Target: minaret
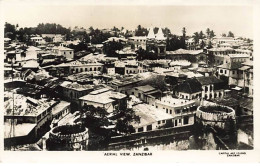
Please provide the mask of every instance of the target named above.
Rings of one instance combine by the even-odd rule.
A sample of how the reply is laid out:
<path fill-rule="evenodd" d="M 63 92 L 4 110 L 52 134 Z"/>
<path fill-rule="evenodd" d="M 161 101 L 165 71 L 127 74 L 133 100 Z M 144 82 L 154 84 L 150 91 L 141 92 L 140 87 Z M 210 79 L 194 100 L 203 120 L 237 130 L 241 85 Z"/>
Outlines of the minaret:
<path fill-rule="evenodd" d="M 153 27 L 150 27 L 149 32 L 147 38 L 148 39 L 155 39 L 155 37 Z"/>
<path fill-rule="evenodd" d="M 162 31 L 162 30 L 161 26 L 158 30 L 158 33 L 156 35 L 156 39 L 159 40 L 166 40 L 166 37 L 165 39 L 164 35 Z"/>

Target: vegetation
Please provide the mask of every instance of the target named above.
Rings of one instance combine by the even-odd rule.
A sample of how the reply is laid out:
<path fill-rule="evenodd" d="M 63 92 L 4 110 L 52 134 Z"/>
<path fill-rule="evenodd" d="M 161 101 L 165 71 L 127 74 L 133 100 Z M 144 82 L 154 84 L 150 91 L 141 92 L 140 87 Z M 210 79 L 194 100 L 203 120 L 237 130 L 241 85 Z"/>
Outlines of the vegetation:
<path fill-rule="evenodd" d="M 230 108 L 221 106 L 217 106 L 213 105 L 215 106 L 201 106 L 200 109 L 201 111 L 211 113 L 219 113 L 223 112 L 228 113 L 232 112 L 232 110 Z"/>
<path fill-rule="evenodd" d="M 79 125 L 66 125 L 64 126 L 60 126 L 56 127 L 53 131 L 53 133 L 60 133 L 62 135 L 66 135 L 78 133 L 85 131 L 85 128 L 83 126 Z"/>
<path fill-rule="evenodd" d="M 128 109 L 122 110 L 117 109 L 114 111 L 115 117 L 114 115 L 114 119 L 116 119 L 116 123 L 115 130 L 121 133 L 125 134 L 129 134 L 135 132 L 135 130 L 131 123 L 140 123 L 140 117 L 134 114 L 136 113 L 130 108 L 126 108 Z"/>
<path fill-rule="evenodd" d="M 158 59 L 158 57 L 155 52 L 150 52 L 141 48 L 138 48 L 140 49 L 136 51 L 137 54 L 136 59 L 140 61 L 141 60 L 154 60 Z"/>

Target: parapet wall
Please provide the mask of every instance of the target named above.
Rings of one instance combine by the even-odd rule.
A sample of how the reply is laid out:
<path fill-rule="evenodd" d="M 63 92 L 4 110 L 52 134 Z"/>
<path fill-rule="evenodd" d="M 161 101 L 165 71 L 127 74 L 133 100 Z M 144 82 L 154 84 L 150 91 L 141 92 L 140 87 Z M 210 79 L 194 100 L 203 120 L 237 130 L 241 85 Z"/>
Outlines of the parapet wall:
<path fill-rule="evenodd" d="M 209 112 L 203 111 L 202 112 L 201 107 L 205 107 L 203 106 L 199 106 L 197 109 L 196 114 L 196 118 L 200 121 L 201 121 L 204 126 L 209 125 L 213 127 L 218 127 L 222 129 L 224 129 L 226 128 L 226 124 L 231 122 L 232 121 L 236 122 L 235 121 L 235 116 L 236 118 L 235 111 L 235 110 L 229 107 L 223 106 L 219 106 L 215 108 L 221 108 L 230 110 L 230 112 L 226 112 L 219 110 L 218 111 L 220 112 Z"/>
<path fill-rule="evenodd" d="M 53 146 L 58 146 L 56 147 L 60 150 L 80 150 L 85 149 L 88 143 L 89 134 L 88 133 L 88 129 L 86 128 L 84 128 L 78 125 L 64 125 L 62 126 L 58 126 L 53 128 L 50 132 L 49 136 L 49 140 Z M 51 147 L 52 150 L 55 147 Z M 67 128 L 67 131 L 64 131 L 64 129 L 66 130 Z M 71 133 L 69 132 L 71 129 Z M 74 131 L 73 129 L 74 127 Z"/>

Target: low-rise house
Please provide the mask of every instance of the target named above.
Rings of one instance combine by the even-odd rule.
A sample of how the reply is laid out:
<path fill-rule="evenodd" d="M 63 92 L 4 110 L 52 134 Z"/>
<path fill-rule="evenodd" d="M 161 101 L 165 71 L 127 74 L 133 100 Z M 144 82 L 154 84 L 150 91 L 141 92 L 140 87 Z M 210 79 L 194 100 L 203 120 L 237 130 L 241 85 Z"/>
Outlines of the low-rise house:
<path fill-rule="evenodd" d="M 28 48 L 27 49 L 25 53 L 26 54 L 24 60 L 31 60 L 32 59 L 37 60 L 38 58 L 38 54 L 40 53 L 41 49 L 33 46 L 31 46 Z"/>
<path fill-rule="evenodd" d="M 63 97 L 67 100 L 72 101 L 76 101 L 78 103 L 79 98 L 88 94 L 95 89 L 94 88 L 92 85 L 82 85 L 75 82 L 71 83 L 73 82 L 64 81 L 60 86 L 62 87 L 62 91 Z"/>
<path fill-rule="evenodd" d="M 14 94 L 14 100 L 11 98 L 5 101 L 4 121 L 6 125 L 5 136 L 6 134 L 5 140 L 10 144 L 20 144 L 31 143 L 38 137 L 43 135 L 47 131 L 48 127 L 48 123 L 52 120 L 51 112 L 57 101 L 45 99 L 39 99 L 39 100 L 28 97 L 18 94 Z M 13 123 L 13 126 L 9 124 Z M 10 142 L 11 139 L 14 142 Z M 13 109 L 13 105 L 15 106 Z"/>
<path fill-rule="evenodd" d="M 129 95 L 132 93 L 130 92 L 129 94 L 129 90 L 130 90 L 137 86 L 137 84 L 141 81 L 140 79 L 130 78 L 128 79 L 124 79 L 118 80 L 120 79 L 114 79 L 110 82 L 107 84 L 111 87 L 117 91 L 121 93 L 123 93 Z"/>
<path fill-rule="evenodd" d="M 223 98 L 224 94 L 224 90 L 226 87 L 225 83 L 221 80 L 217 78 L 214 76 L 208 76 L 210 77 L 205 77 L 195 78 L 200 82 L 202 89 L 202 99 L 209 100 L 209 99 L 218 98 Z"/>
<path fill-rule="evenodd" d="M 202 88 L 200 83 L 197 79 L 193 78 L 194 79 L 189 79 L 177 85 L 175 89 L 175 95 L 182 99 L 190 99 L 188 100 L 195 99 L 201 99 L 202 95 Z"/>
<path fill-rule="evenodd" d="M 38 45 L 46 43 L 45 42 L 45 41 L 42 37 L 38 36 L 34 36 L 36 37 L 33 37 L 30 39 L 33 43 L 34 45 Z"/>
<path fill-rule="evenodd" d="M 179 50 L 171 51 L 166 51 L 166 57 L 167 59 L 171 59 L 175 61 L 180 60 L 186 60 L 193 63 L 195 62 L 199 62 L 202 61 L 207 63 L 207 57 L 206 53 L 202 50 L 191 50 L 181 49 L 177 49 Z"/>
<path fill-rule="evenodd" d="M 134 95 L 140 99 L 141 100 L 151 105 L 155 105 L 154 104 L 155 99 L 157 99 L 161 98 L 162 94 L 162 92 L 158 89 L 151 87 L 153 86 L 147 85 L 143 85 L 145 86 L 139 86 L 132 89 L 129 89 L 127 93 L 130 94 Z"/>
<path fill-rule="evenodd" d="M 215 48 L 208 49 L 209 59 L 211 59 L 211 60 L 210 64 L 211 63 L 216 66 L 226 63 L 227 62 L 225 62 L 228 57 L 228 54 L 235 54 L 235 50 L 232 48 L 228 47 L 224 48 L 217 47 Z"/>
<path fill-rule="evenodd" d="M 59 103 L 53 107 L 51 112 L 52 116 L 52 120 L 53 120 L 52 122 L 54 126 L 53 127 L 58 124 L 61 119 L 62 119 L 71 112 L 70 103 L 65 101 L 59 101 Z"/>
<path fill-rule="evenodd" d="M 141 48 L 145 50 L 146 50 L 146 43 L 147 37 L 145 36 L 132 36 L 134 37 L 129 37 L 128 39 L 128 43 L 131 45 L 133 45 L 133 47 L 135 50 L 139 50 L 137 49 Z"/>
<path fill-rule="evenodd" d="M 98 62 L 92 63 L 77 61 L 71 61 L 73 62 L 63 63 L 58 65 L 54 65 L 43 67 L 50 72 L 50 75 L 57 76 L 67 76 L 73 74 L 84 72 L 102 72 L 103 70 L 103 64 Z"/>
<path fill-rule="evenodd" d="M 56 55 L 61 55 L 67 58 L 68 59 L 74 59 L 74 50 L 66 47 L 58 46 L 60 47 L 53 47 L 52 49 L 53 53 L 58 54 Z"/>
<path fill-rule="evenodd" d="M 140 117 L 140 123 L 133 122 L 132 125 L 135 129 L 135 132 L 143 132 L 155 130 L 162 126 L 166 124 L 167 121 L 172 121 L 173 117 L 170 115 L 162 111 L 159 111 L 154 107 L 150 105 L 146 104 L 138 104 L 132 107 L 136 115 Z"/>
<path fill-rule="evenodd" d="M 218 69 L 218 74 L 219 78 L 226 79 L 228 83 L 228 85 L 233 86 L 237 86 L 243 88 L 245 93 L 248 93 L 249 95 L 253 95 L 253 65 L 252 61 L 248 61 L 243 63 L 240 62 L 236 62 L 224 64 L 217 67 Z"/>
<path fill-rule="evenodd" d="M 155 103 L 155 107 L 159 110 L 171 115 L 173 118 L 173 126 L 176 127 L 188 125 L 193 125 L 195 121 L 194 117 L 198 104 L 193 100 L 186 100 L 182 99 L 174 98 L 170 96 L 166 96 L 157 101 L 156 99 Z"/>
<path fill-rule="evenodd" d="M 89 105 L 93 105 L 95 107 L 100 107 L 105 109 L 108 113 L 112 113 L 115 109 L 118 109 L 123 110 L 127 108 L 127 96 L 124 94 L 117 92 L 115 92 L 108 88 L 105 88 L 97 90 L 91 92 L 87 95 L 84 96 L 80 98 L 82 108 L 85 104 Z"/>

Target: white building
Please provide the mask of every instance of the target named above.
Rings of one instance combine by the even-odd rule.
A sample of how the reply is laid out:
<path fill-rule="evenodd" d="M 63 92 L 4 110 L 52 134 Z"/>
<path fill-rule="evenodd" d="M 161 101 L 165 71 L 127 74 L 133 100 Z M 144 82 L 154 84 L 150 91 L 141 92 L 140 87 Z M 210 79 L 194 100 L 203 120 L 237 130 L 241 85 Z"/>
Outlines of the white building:
<path fill-rule="evenodd" d="M 197 105 L 194 100 L 187 100 L 175 98 L 169 97 L 171 96 L 167 96 L 155 101 L 155 107 L 159 110 L 164 112 L 167 114 L 171 115 L 173 118 L 173 126 L 175 127 L 180 126 L 193 125 L 194 123 L 194 116 L 197 106 Z"/>
<path fill-rule="evenodd" d="M 58 46 L 60 47 L 53 47 L 52 50 L 55 54 L 60 55 L 62 55 L 68 59 L 74 59 L 74 50 L 66 47 Z"/>
<path fill-rule="evenodd" d="M 38 53 L 42 50 L 41 49 L 33 46 L 30 46 L 26 51 L 26 55 L 24 59 L 24 60 L 37 59 L 38 59 L 38 55 L 37 57 Z"/>
<path fill-rule="evenodd" d="M 140 123 L 132 122 L 133 127 L 135 128 L 135 132 L 144 132 L 158 129 L 158 127 L 165 125 L 167 121 L 172 121 L 172 116 L 162 111 L 159 111 L 154 107 L 150 105 L 146 104 L 139 104 L 132 107 L 136 115 L 140 117 Z"/>

